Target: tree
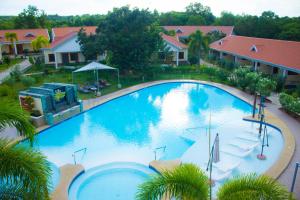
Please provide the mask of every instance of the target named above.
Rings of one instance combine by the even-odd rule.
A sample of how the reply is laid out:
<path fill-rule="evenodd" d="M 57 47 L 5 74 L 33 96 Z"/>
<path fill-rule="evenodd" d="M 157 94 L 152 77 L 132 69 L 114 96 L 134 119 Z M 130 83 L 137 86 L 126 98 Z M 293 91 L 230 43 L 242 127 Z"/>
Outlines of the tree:
<path fill-rule="evenodd" d="M 156 22 L 155 24 L 155 16 L 147 10 L 140 10 L 136 8 L 131 10 L 127 5 L 126 7 L 116 8 L 111 12 L 109 12 L 105 19 L 100 23 L 97 29 L 95 38 L 91 37 L 96 43 L 99 49 L 105 49 L 108 56 L 108 62 L 112 65 L 114 65 L 120 68 L 141 68 L 148 65 L 153 54 L 158 52 L 162 44 L 162 39 L 160 35 L 160 28 Z M 83 49 L 90 43 L 82 40 L 80 42 Z"/>
<path fill-rule="evenodd" d="M 50 177 L 51 173 L 49 165 L 45 157 L 39 152 L 25 145 L 15 145 L 11 144 L 11 141 L 0 139 L 0 195 L 1 199 L 36 199 L 38 200 L 49 199 L 49 194 L 48 190 Z M 18 131 L 21 135 L 28 136 L 31 145 L 33 141 L 33 135 L 35 130 L 32 124 L 30 123 L 28 114 L 23 111 L 14 103 L 1 101 L 0 104 L 0 129 L 10 126 L 16 127 Z"/>
<path fill-rule="evenodd" d="M 138 200 L 147 200 L 162 199 L 167 196 L 169 200 L 172 198 L 187 200 L 206 200 L 209 196 L 209 180 L 203 171 L 193 164 L 183 164 L 177 167 L 172 171 L 164 171 L 159 175 L 154 175 L 151 179 L 140 185 L 136 196 Z M 249 200 L 260 200 L 264 199 L 281 200 L 293 200 L 292 194 L 289 193 L 285 187 L 281 185 L 273 179 L 264 175 L 258 176 L 254 174 L 250 174 L 237 177 L 225 182 L 223 186 L 222 185 L 217 193 L 217 200 L 238 200 L 242 199 Z"/>
<path fill-rule="evenodd" d="M 203 171 L 196 166 L 192 164 L 182 164 L 181 166 L 177 167 L 172 171 L 165 171 L 160 174 L 162 175 L 157 175 L 148 181 L 144 183 L 140 186 L 136 197 L 140 200 L 144 200 L 161 199 L 165 196 L 173 197 L 177 199 L 204 200 L 208 199 L 209 194 L 208 179 Z"/>
<path fill-rule="evenodd" d="M 16 50 L 17 52 L 15 42 L 18 40 L 17 35 L 16 33 L 10 32 L 6 32 L 5 35 L 6 41 L 7 39 L 10 43 L 11 47 L 11 49 L 14 49 L 14 54 L 16 57 Z"/>
<path fill-rule="evenodd" d="M 257 90 L 260 95 L 260 99 L 259 114 L 263 113 L 262 112 L 264 102 L 265 98 L 271 95 L 271 92 L 275 90 L 276 86 L 276 82 L 268 78 L 262 78 L 258 81 L 257 86 Z M 261 129 L 260 130 L 261 132 Z"/>
<path fill-rule="evenodd" d="M 97 59 L 97 55 L 104 52 L 100 45 L 95 45 L 97 42 L 97 36 L 95 35 L 87 35 L 84 29 L 80 29 L 80 30 L 78 33 L 78 40 L 81 50 L 83 54 L 87 60 L 95 60 Z"/>
<path fill-rule="evenodd" d="M 197 30 L 196 32 L 191 34 L 189 38 L 189 52 L 192 54 L 197 55 L 197 56 L 199 60 L 199 66 L 201 63 L 201 52 L 203 49 L 206 53 L 208 50 L 208 37 L 204 36 L 203 35 L 201 31 Z"/>
<path fill-rule="evenodd" d="M 259 200 L 263 199 L 282 200 L 286 200 L 291 199 L 290 194 L 286 189 L 286 188 L 281 185 L 275 180 L 269 177 L 265 176 L 258 176 L 254 174 L 249 174 L 251 175 L 241 176 L 228 181 L 218 190 L 217 196 L 218 200 L 237 200 L 241 199 L 248 200 Z"/>
<path fill-rule="evenodd" d="M 15 28 L 20 29 L 40 28 L 47 28 L 49 25 L 49 23 L 47 19 L 47 16 L 44 11 L 40 11 L 37 7 L 30 5 L 26 8 L 28 9 L 24 9 L 14 20 Z"/>
<path fill-rule="evenodd" d="M 31 44 L 33 48 L 34 51 L 38 51 L 42 48 L 48 47 L 49 45 L 49 41 L 46 37 L 42 36 L 38 36 L 37 38 L 33 40 Z"/>
<path fill-rule="evenodd" d="M 190 3 L 186 8 L 186 13 L 189 15 L 200 15 L 204 20 L 205 25 L 209 25 L 213 23 L 215 19 L 215 17 L 212 13 L 210 7 L 204 6 L 200 3 Z"/>
<path fill-rule="evenodd" d="M 230 12 L 223 11 L 222 13 L 221 11 L 221 17 L 216 20 L 216 24 L 218 25 L 227 26 L 231 26 L 235 25 L 236 18 L 235 15 L 234 15 Z"/>

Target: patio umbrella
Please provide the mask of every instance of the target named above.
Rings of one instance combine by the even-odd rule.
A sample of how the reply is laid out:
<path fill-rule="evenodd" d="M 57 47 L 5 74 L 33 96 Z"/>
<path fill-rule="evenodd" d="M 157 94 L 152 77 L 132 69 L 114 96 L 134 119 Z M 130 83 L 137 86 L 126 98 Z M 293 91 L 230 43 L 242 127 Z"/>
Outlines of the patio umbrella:
<path fill-rule="evenodd" d="M 215 144 L 213 151 L 213 162 L 216 163 L 220 161 L 220 155 L 219 140 L 219 136 L 218 132 L 215 139 L 215 143 L 214 146 Z"/>

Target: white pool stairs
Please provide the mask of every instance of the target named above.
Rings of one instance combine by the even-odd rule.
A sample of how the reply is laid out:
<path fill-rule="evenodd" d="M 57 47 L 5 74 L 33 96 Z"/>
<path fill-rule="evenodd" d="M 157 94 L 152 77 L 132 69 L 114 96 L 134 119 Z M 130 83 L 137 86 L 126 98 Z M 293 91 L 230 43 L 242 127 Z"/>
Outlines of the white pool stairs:
<path fill-rule="evenodd" d="M 225 173 L 231 171 L 235 170 L 241 163 L 242 162 L 238 161 L 233 163 L 223 162 L 221 161 L 217 163 L 213 163 L 213 166 L 217 168 L 219 170 Z"/>
<path fill-rule="evenodd" d="M 258 142 L 251 144 L 239 143 L 238 141 L 234 142 L 233 141 L 228 144 L 239 148 L 242 150 L 247 151 L 248 151 L 255 148 L 259 145 L 260 145 L 260 142 Z"/>

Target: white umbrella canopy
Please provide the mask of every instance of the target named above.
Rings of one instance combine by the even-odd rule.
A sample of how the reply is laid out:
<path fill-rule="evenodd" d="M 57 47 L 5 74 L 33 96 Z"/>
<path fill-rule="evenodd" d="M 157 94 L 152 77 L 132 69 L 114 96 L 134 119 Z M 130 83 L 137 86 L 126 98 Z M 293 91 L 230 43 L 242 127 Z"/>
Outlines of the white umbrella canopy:
<path fill-rule="evenodd" d="M 119 69 L 117 68 L 111 67 L 94 61 L 90 63 L 72 72 L 75 73 L 87 71 L 92 71 L 97 72 L 97 83 L 98 81 L 98 70 L 117 70 L 118 76 L 118 85 L 119 89 L 121 87 L 120 83 L 119 74 Z"/>
<path fill-rule="evenodd" d="M 74 71 L 74 73 L 86 71 L 102 70 L 117 70 L 117 68 L 114 68 L 97 62 L 92 62 L 88 64 L 83 67 L 80 68 Z"/>

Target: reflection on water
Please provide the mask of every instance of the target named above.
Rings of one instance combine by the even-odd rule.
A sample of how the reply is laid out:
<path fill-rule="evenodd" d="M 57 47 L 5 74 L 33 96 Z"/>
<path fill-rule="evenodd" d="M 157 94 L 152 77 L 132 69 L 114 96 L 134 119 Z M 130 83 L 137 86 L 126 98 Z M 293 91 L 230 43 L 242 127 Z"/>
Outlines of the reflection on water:
<path fill-rule="evenodd" d="M 148 88 L 116 99 L 64 122 L 45 131 L 38 135 L 36 147 L 40 148 L 50 161 L 55 163 L 60 166 L 67 163 L 73 163 L 72 152 L 87 146 L 87 151 L 85 155 L 78 155 L 78 162 L 82 163 L 87 168 L 113 161 L 131 161 L 147 164 L 154 159 L 154 155 L 153 150 L 158 147 L 166 145 L 166 152 L 161 152 L 160 159 L 173 159 L 181 157 L 186 150 L 194 143 L 181 137 L 186 128 L 194 127 L 207 126 L 209 122 L 210 111 L 212 115 L 212 127 L 216 128 L 227 122 L 241 120 L 243 116 L 250 113 L 251 107 L 244 102 L 221 90 L 214 87 L 199 84 L 187 83 L 169 83 Z"/>

